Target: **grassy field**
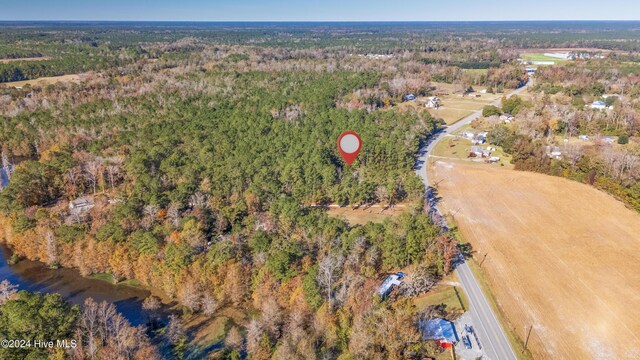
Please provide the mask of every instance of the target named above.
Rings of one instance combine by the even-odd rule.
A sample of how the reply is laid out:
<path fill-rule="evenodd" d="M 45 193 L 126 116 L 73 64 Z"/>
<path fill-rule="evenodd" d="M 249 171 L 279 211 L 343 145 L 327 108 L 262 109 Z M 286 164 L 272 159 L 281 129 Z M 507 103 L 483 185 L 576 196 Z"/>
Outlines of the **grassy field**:
<path fill-rule="evenodd" d="M 415 304 L 418 309 L 425 309 L 430 306 L 445 305 L 448 312 L 457 312 L 462 313 L 469 309 L 468 301 L 461 287 L 451 285 L 452 281 L 458 281 L 452 274 L 451 281 L 444 280 L 426 294 L 420 296 L 415 299 Z"/>
<path fill-rule="evenodd" d="M 355 209 L 349 206 L 345 207 L 332 206 L 328 208 L 327 213 L 330 216 L 344 219 L 352 225 L 363 225 L 369 222 L 380 223 L 390 217 L 397 217 L 409 208 L 408 204 L 401 203 L 396 205 L 393 208 L 385 209 L 380 205 L 374 205 L 370 207 L 361 207 Z"/>
<path fill-rule="evenodd" d="M 522 54 L 522 58 L 526 61 L 531 62 L 551 62 L 558 63 L 563 62 L 568 60 L 566 60 L 562 59 L 545 55 L 543 54 L 545 53 L 525 53 L 527 54 Z"/>
<path fill-rule="evenodd" d="M 12 87 L 23 87 L 29 84 L 32 86 L 43 86 L 60 82 L 72 82 L 79 83 L 82 79 L 81 75 L 75 74 L 66 75 L 53 77 L 46 77 L 30 80 L 11 82 L 0 83 L 0 86 L 4 85 Z"/>
<path fill-rule="evenodd" d="M 637 235 L 640 231 L 640 216 L 610 196 L 586 185 L 560 178 L 493 167 L 468 166 L 462 163 L 445 163 L 441 161 L 434 168 L 434 182 L 438 182 L 439 193 L 443 198 L 443 211 L 453 214 L 463 237 L 473 245 L 477 257 L 484 260 L 482 269 L 487 285 L 495 296 L 495 305 L 521 337 L 526 328 L 533 325 L 529 346 L 534 358 L 561 358 L 634 359 L 640 356 L 640 308 L 628 305 L 639 303 L 640 242 Z"/>
<path fill-rule="evenodd" d="M 115 282 L 115 280 L 112 274 L 108 273 L 98 273 L 90 275 L 89 274 L 88 278 L 107 282 L 111 284 L 122 285 L 134 287 L 143 287 L 140 282 L 136 279 L 130 279 L 119 282 Z"/>

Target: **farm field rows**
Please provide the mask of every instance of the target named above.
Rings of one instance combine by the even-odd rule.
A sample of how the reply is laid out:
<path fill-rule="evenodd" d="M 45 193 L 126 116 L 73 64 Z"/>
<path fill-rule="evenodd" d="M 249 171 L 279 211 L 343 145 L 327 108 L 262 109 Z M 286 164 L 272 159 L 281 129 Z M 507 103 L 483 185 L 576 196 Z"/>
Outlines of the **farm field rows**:
<path fill-rule="evenodd" d="M 640 216 L 612 197 L 586 185 L 560 178 L 493 167 L 473 166 L 458 162 L 435 161 L 433 168 L 444 212 L 453 215 L 462 235 L 472 244 L 480 261 L 486 255 L 482 268 L 501 309 L 516 332 L 524 339 L 525 328 L 534 325 L 528 346 L 536 359 L 636 359 L 640 357 L 640 308 L 631 305 L 640 302 L 640 280 L 637 275 L 640 271 Z"/>

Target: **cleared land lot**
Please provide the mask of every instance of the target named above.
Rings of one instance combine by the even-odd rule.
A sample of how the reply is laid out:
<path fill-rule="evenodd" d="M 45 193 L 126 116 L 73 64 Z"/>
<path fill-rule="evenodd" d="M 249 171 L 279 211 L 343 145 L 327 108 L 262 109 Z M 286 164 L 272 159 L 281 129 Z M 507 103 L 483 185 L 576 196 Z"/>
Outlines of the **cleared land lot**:
<path fill-rule="evenodd" d="M 40 61 L 49 60 L 49 58 L 45 57 L 32 57 L 30 58 L 25 58 L 5 59 L 0 59 L 0 63 L 7 63 L 23 61 Z"/>
<path fill-rule="evenodd" d="M 62 83 L 67 82 L 73 82 L 78 83 L 82 81 L 82 76 L 75 74 L 69 74 L 71 75 L 66 75 L 51 77 L 44 77 L 31 80 L 20 81 L 14 82 L 8 82 L 0 83 L 0 86 L 4 85 L 14 87 L 23 87 L 29 84 L 32 86 L 43 86 L 60 82 Z"/>
<path fill-rule="evenodd" d="M 589 186 L 559 178 L 492 167 L 473 166 L 457 162 L 435 161 L 433 182 L 437 183 L 444 211 L 453 214 L 463 236 L 473 244 L 478 260 L 488 254 L 482 267 L 499 305 L 517 334 L 524 338 L 525 327 L 534 326 L 528 346 L 537 359 L 640 359 L 640 247 L 640 216 L 613 198 Z"/>
<path fill-rule="evenodd" d="M 344 219 L 352 225 L 363 225 L 369 222 L 380 223 L 384 222 L 384 219 L 396 217 L 400 215 L 408 209 L 407 204 L 397 204 L 395 207 L 386 209 L 378 204 L 368 207 L 361 207 L 355 208 L 347 206 L 345 207 L 332 206 L 328 208 L 327 213 L 330 216 Z"/>

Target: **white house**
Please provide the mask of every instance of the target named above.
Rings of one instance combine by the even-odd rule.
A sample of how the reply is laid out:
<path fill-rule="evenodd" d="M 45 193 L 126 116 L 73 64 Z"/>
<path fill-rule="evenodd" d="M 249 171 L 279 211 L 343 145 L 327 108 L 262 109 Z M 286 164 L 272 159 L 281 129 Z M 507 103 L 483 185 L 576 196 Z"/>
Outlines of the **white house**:
<path fill-rule="evenodd" d="M 440 101 L 438 97 L 434 96 L 435 97 L 430 97 L 429 100 L 426 105 L 427 108 L 431 108 L 438 109 L 441 105 L 440 106 Z"/>
<path fill-rule="evenodd" d="M 559 147 L 555 146 L 554 147 L 548 146 L 546 147 L 547 153 L 550 158 L 561 159 L 562 155 L 562 153 Z"/>
<path fill-rule="evenodd" d="M 462 134 L 462 136 L 470 140 L 471 140 L 475 137 L 475 133 L 470 131 L 464 131 Z"/>
<path fill-rule="evenodd" d="M 514 117 L 510 114 L 506 113 L 502 115 L 501 114 L 500 119 L 504 121 L 504 123 L 511 123 L 514 119 Z"/>
<path fill-rule="evenodd" d="M 392 290 L 396 286 L 400 285 L 401 282 L 405 275 L 404 273 L 398 272 L 387 277 L 384 281 L 379 288 L 377 292 L 384 299 Z"/>

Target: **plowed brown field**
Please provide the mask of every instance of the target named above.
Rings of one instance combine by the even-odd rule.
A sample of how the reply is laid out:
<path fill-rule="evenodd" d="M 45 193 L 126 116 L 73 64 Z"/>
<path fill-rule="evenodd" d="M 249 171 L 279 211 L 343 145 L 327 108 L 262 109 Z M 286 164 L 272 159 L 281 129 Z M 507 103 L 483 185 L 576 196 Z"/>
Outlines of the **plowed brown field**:
<path fill-rule="evenodd" d="M 614 198 L 589 186 L 560 178 L 493 167 L 438 161 L 433 166 L 433 183 L 437 183 L 444 212 L 453 215 L 463 235 L 478 252 L 478 259 L 488 254 L 482 267 L 500 308 L 518 335 L 524 339 L 525 327 L 534 326 L 528 346 L 536 359 L 640 359 L 640 214 L 628 209 Z"/>

